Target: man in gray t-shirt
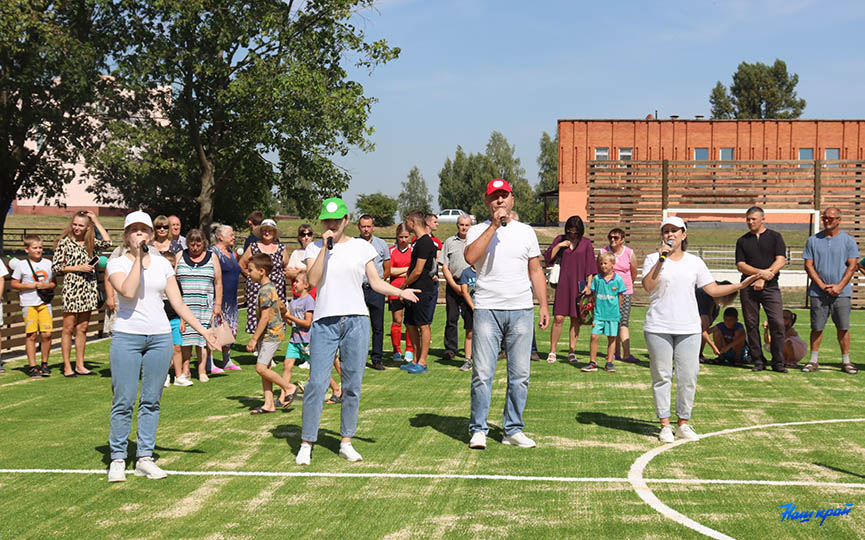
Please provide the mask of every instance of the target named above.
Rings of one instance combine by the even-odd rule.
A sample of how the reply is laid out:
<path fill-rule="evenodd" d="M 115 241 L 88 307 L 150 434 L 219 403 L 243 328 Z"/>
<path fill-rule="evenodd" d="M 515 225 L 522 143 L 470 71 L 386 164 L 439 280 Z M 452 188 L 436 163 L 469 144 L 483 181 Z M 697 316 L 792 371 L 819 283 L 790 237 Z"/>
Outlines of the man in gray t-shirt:
<path fill-rule="evenodd" d="M 371 288 L 365 275 L 362 286 L 366 305 L 369 311 L 372 338 L 371 342 L 372 350 L 370 356 L 373 370 L 385 370 L 382 359 L 384 327 L 384 317 L 385 297 Z M 388 282 L 390 275 L 390 250 L 386 242 L 373 234 L 374 222 L 372 216 L 365 214 L 359 218 L 358 225 L 361 239 L 368 241 L 376 251 L 377 255 L 373 261 L 380 277 Z"/>
<path fill-rule="evenodd" d="M 812 282 L 809 288 L 811 330 L 810 337 L 811 356 L 803 371 L 812 372 L 818 370 L 818 356 L 824 328 L 830 315 L 836 328 L 837 337 L 842 355 L 842 371 L 849 374 L 856 374 L 857 370 L 850 360 L 850 336 L 849 332 L 852 290 L 850 282 L 858 267 L 859 252 L 855 239 L 840 229 L 841 213 L 835 206 L 825 209 L 821 218 L 824 226 L 822 231 L 808 238 L 803 254 L 805 269 Z"/>
<path fill-rule="evenodd" d="M 466 245 L 466 234 L 471 225 L 471 218 L 467 215 L 461 215 L 457 221 L 458 233 L 447 239 L 439 253 L 439 260 L 446 283 L 445 295 L 446 305 L 446 324 L 444 334 L 444 358 L 449 360 L 454 358 L 459 347 L 457 322 L 462 314 L 465 331 L 473 330 L 472 312 L 462 295 L 458 281 L 464 270 L 469 267 L 464 257 L 464 252 Z"/>

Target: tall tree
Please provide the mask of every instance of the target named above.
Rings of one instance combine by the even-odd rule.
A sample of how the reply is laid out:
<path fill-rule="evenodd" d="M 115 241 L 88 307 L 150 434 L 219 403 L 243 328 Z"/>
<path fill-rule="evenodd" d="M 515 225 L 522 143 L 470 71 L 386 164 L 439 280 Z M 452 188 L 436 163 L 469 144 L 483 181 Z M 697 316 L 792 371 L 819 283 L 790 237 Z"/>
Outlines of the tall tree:
<path fill-rule="evenodd" d="M 514 209 L 520 214 L 520 220 L 528 223 L 537 221 L 540 215 L 540 209 L 535 200 L 534 190 L 525 176 L 526 172 L 521 165 L 521 159 L 515 156 L 516 148 L 510 145 L 505 137 L 499 132 L 493 131 L 487 144 L 486 155 L 492 162 L 496 171 L 495 177 L 507 180 L 512 188 L 515 201 Z"/>
<path fill-rule="evenodd" d="M 539 167 L 538 174 L 538 183 L 535 187 L 535 200 L 539 207 L 541 213 L 539 221 L 547 222 L 550 221 L 558 223 L 558 205 L 551 205 L 548 209 L 548 215 L 543 217 L 544 201 L 540 194 L 558 190 L 558 139 L 557 134 L 553 139 L 548 133 L 544 131 L 539 141 L 540 151 L 537 159 L 537 163 Z"/>
<path fill-rule="evenodd" d="M 397 57 L 400 51 L 382 40 L 367 42 L 363 31 L 353 26 L 351 18 L 359 11 L 373 6 L 375 0 L 319 0 L 312 2 L 265 0 L 250 3 L 239 0 L 155 0 L 128 3 L 125 50 L 116 57 L 117 100 L 135 97 L 138 105 L 117 107 L 117 111 L 150 111 L 154 113 L 122 117 L 109 127 L 113 136 L 98 158 L 96 191 L 104 197 L 108 186 L 122 193 L 134 188 L 141 197 L 153 192 L 156 202 L 168 191 L 181 191 L 183 203 L 198 210 L 197 220 L 205 228 L 219 209 L 241 215 L 269 197 L 254 195 L 276 186 L 280 199 L 293 198 L 302 214 L 307 214 L 320 198 L 340 193 L 348 186 L 349 174 L 332 162 L 332 156 L 345 155 L 353 146 L 367 152 L 373 148 L 367 123 L 373 98 L 365 96 L 363 86 L 349 79 L 343 64 L 351 57 L 359 67 L 372 69 Z M 173 184 L 190 183 L 185 189 Z"/>
<path fill-rule="evenodd" d="M 398 204 L 397 200 L 379 192 L 371 194 L 360 194 L 357 198 L 356 205 L 360 214 L 368 214 L 373 217 L 374 226 L 389 226 L 394 224 L 394 216 L 397 210 Z"/>
<path fill-rule="evenodd" d="M 710 93 L 711 114 L 713 118 L 734 118 L 738 119 L 767 118 L 787 119 L 800 117 L 806 105 L 806 100 L 798 98 L 795 88 L 798 83 L 798 74 L 788 74 L 786 63 L 778 58 L 772 66 L 759 62 L 752 64 L 743 61 L 733 75 L 733 81 L 729 88 L 729 94 L 723 84 L 719 81 Z"/>
<path fill-rule="evenodd" d="M 401 217 L 403 218 L 409 213 L 416 210 L 420 210 L 428 213 L 432 211 L 432 196 L 428 193 L 428 189 L 425 181 L 417 166 L 413 166 L 408 174 L 407 181 L 401 183 L 402 187 L 402 191 L 398 197 L 398 209 Z"/>
<path fill-rule="evenodd" d="M 46 205 L 63 196 L 65 187 L 75 178 L 71 165 L 79 161 L 83 148 L 96 143 L 95 124 L 87 120 L 96 114 L 95 99 L 101 74 L 105 73 L 107 55 L 116 42 L 113 23 L 116 19 L 112 6 L 102 1 L 74 2 L 51 2 L 47 0 L 3 0 L 0 4 L 0 114 L 0 251 L 7 212 L 16 197 L 39 197 Z"/>
<path fill-rule="evenodd" d="M 495 165 L 489 157 L 482 153 L 472 154 L 467 155 L 461 146 L 457 146 L 453 161 L 449 156 L 439 174 L 439 192 L 438 199 L 440 208 L 458 208 L 475 215 L 482 219 L 487 213 L 484 203 L 484 190 L 486 185 L 491 179 L 496 178 L 497 172 Z"/>

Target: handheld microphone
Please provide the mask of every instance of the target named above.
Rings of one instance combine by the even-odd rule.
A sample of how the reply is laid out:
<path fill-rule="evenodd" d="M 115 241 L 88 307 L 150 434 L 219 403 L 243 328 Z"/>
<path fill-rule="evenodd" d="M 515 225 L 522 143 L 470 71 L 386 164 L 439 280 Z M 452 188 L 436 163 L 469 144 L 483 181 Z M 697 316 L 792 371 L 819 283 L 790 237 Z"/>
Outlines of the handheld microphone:
<path fill-rule="evenodd" d="M 507 219 L 508 218 L 502 218 L 501 222 L 501 226 L 504 227 L 506 227 L 508 222 Z"/>
<path fill-rule="evenodd" d="M 664 244 L 671 248 L 673 247 L 673 242 L 672 240 L 668 240 L 664 242 Z M 660 261 L 665 261 L 666 257 L 667 259 L 667 254 L 661 254 L 660 257 Z"/>
<path fill-rule="evenodd" d="M 332 250 L 333 246 L 333 242 L 332 237 L 328 237 L 330 238 L 327 238 L 327 248 L 328 250 Z"/>
<path fill-rule="evenodd" d="M 145 242 L 142 242 L 142 244 L 140 246 L 141 251 L 146 254 L 147 253 L 149 252 L 149 249 Z"/>

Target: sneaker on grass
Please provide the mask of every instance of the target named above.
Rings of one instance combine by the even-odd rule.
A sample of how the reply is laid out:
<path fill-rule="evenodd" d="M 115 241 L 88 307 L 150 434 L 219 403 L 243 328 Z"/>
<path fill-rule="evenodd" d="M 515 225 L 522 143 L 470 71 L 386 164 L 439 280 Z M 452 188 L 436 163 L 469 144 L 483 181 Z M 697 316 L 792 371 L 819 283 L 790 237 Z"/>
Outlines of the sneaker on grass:
<path fill-rule="evenodd" d="M 693 441 L 699 440 L 699 436 L 693 428 L 687 423 L 679 425 L 676 432 L 677 436 L 680 438 L 688 440 Z"/>
<path fill-rule="evenodd" d="M 306 466 L 310 465 L 311 461 L 311 452 L 312 446 L 306 443 L 302 443 L 296 457 L 296 465 Z"/>
<path fill-rule="evenodd" d="M 362 457 L 353 447 L 351 442 L 341 442 L 340 445 L 339 456 L 345 459 L 350 462 L 358 462 L 362 461 Z"/>
<path fill-rule="evenodd" d="M 413 352 L 411 351 L 407 351 L 402 359 L 406 362 L 412 362 L 414 358 Z"/>
<path fill-rule="evenodd" d="M 180 375 L 175 378 L 173 385 L 178 386 L 185 387 L 193 385 L 193 382 L 185 375 Z"/>
<path fill-rule="evenodd" d="M 117 482 L 122 482 L 126 481 L 126 475 L 125 471 L 126 465 L 124 459 L 113 459 L 110 464 L 108 474 L 108 482 L 112 483 Z"/>
<path fill-rule="evenodd" d="M 672 427 L 670 425 L 666 425 L 662 427 L 658 436 L 659 441 L 666 443 L 672 443 L 675 439 Z"/>
<path fill-rule="evenodd" d="M 505 435 L 503 438 L 503 444 L 516 446 L 522 448 L 534 448 L 536 445 L 535 441 L 527 437 L 521 430 L 510 435 Z"/>
<path fill-rule="evenodd" d="M 486 449 L 486 434 L 480 430 L 473 432 L 468 446 L 472 449 Z"/>
<path fill-rule="evenodd" d="M 460 368 L 458 368 L 462 371 L 468 371 L 472 370 L 473 366 L 473 361 L 471 358 L 467 358 Z"/>
<path fill-rule="evenodd" d="M 428 372 L 428 367 L 425 365 L 418 364 L 412 364 L 406 371 L 411 374 L 420 374 Z"/>
<path fill-rule="evenodd" d="M 150 479 L 162 479 L 167 477 L 167 473 L 155 464 L 151 456 L 147 456 L 138 458 L 134 472 L 136 476 L 145 476 Z"/>
<path fill-rule="evenodd" d="M 394 352 L 393 355 L 392 360 L 394 363 L 398 363 L 402 361 L 402 356 L 400 352 Z"/>
<path fill-rule="evenodd" d="M 598 370 L 598 367 L 596 363 L 597 362 L 591 361 L 587 365 L 581 368 L 581 371 L 586 372 L 594 372 Z"/>

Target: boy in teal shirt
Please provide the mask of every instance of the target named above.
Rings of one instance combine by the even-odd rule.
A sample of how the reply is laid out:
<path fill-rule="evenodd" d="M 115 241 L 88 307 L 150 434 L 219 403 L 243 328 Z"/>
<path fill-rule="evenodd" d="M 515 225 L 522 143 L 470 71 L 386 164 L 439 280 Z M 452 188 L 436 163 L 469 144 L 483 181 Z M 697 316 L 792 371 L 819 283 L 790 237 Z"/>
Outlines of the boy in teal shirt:
<path fill-rule="evenodd" d="M 581 370 L 587 372 L 598 371 L 596 360 L 599 339 L 602 334 L 608 337 L 608 349 L 605 370 L 609 372 L 615 372 L 613 361 L 620 317 L 620 308 L 621 294 L 626 293 L 626 287 L 622 278 L 613 271 L 616 260 L 614 254 L 610 252 L 602 252 L 598 257 L 599 276 L 592 280 L 591 288 L 595 296 L 594 321 L 590 345 L 590 363 Z"/>

